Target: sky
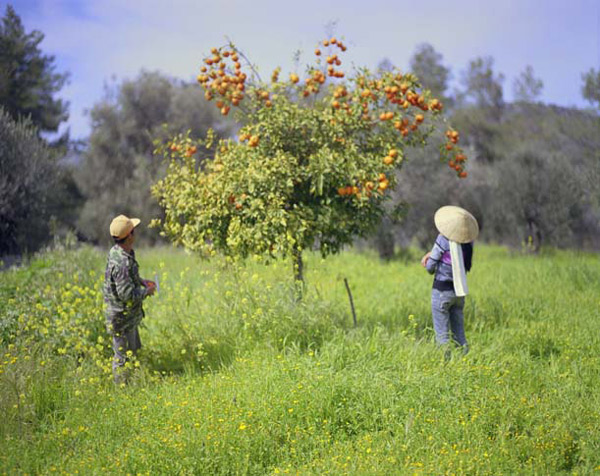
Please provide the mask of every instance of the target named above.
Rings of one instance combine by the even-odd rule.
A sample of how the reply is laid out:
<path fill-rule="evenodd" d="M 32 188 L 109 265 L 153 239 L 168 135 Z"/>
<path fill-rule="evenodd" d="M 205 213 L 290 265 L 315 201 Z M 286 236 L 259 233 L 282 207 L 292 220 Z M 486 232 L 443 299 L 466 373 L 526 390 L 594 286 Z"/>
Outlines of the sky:
<path fill-rule="evenodd" d="M 429 43 L 443 56 L 443 62 L 452 72 L 451 88 L 459 87 L 461 75 L 471 60 L 481 56 L 492 56 L 495 71 L 504 75 L 504 96 L 509 102 L 513 95 L 513 81 L 529 64 L 544 84 L 540 100 L 544 103 L 583 108 L 589 106 L 581 96 L 582 74 L 593 68 L 600 71 L 600 0 L 420 0 L 348 0 L 342 1 L 304 0 L 297 2 L 264 0 L 0 0 L 0 11 L 3 17 L 7 4 L 11 4 L 21 18 L 26 31 L 39 30 L 46 36 L 40 46 L 44 53 L 54 55 L 57 72 L 70 72 L 70 80 L 58 95 L 70 102 L 70 118 L 63 128 L 69 128 L 72 138 L 84 139 L 91 133 L 90 119 L 86 112 L 104 97 L 106 84 L 135 78 L 141 70 L 156 71 L 185 80 L 193 80 L 211 47 L 224 45 L 229 37 L 267 77 L 276 66 L 289 73 L 294 67 L 293 58 L 295 51 L 302 51 L 301 63 L 312 61 L 314 46 L 331 31 L 348 45 L 344 63 L 375 68 L 383 58 L 405 71 L 418 44 Z"/>

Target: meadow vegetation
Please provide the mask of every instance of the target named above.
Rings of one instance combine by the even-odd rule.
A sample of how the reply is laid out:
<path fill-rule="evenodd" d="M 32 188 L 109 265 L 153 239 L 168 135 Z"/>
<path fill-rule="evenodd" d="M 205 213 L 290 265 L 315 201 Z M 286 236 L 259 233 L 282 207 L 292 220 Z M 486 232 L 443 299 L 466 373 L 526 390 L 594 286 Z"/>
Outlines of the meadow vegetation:
<path fill-rule="evenodd" d="M 327 474 L 588 474 L 600 471 L 600 398 L 597 391 L 600 380 L 600 263 L 594 254 L 552 251 L 533 256 L 482 245 L 476 251 L 466 310 L 466 328 L 472 351 L 466 357 L 455 351 L 448 362 L 433 343 L 429 306 L 431 279 L 418 264 L 419 251 L 384 264 L 371 252 L 347 251 L 324 260 L 318 254 L 307 254 L 307 291 L 302 301 L 295 300 L 289 262 L 268 263 L 251 259 L 240 265 L 220 259 L 202 260 L 172 248 L 141 249 L 138 254 L 143 277 L 159 276 L 160 292 L 146 303 L 146 318 L 141 333 L 144 347 L 135 363 L 134 379 L 126 388 L 114 386 L 110 369 L 110 341 L 104 329 L 101 293 L 105 253 L 88 247 L 42 253 L 25 266 L 0 273 L 0 411 L 0 474 L 204 474 L 208 475 Z M 343 279 L 348 277 L 356 307 L 359 326 L 353 325 Z"/>

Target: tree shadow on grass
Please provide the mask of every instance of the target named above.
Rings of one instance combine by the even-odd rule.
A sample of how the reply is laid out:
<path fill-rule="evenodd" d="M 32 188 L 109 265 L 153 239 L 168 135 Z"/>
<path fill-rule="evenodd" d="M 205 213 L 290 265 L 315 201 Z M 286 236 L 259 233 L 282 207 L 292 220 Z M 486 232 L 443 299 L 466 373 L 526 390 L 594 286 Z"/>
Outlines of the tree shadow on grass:
<path fill-rule="evenodd" d="M 234 361 L 237 350 L 234 343 L 223 340 L 219 341 L 209 340 L 198 345 L 180 344 L 171 348 L 146 349 L 140 357 L 143 365 L 151 374 L 170 375 L 181 375 L 189 373 L 195 373 L 199 374 L 216 372 L 229 365 Z"/>

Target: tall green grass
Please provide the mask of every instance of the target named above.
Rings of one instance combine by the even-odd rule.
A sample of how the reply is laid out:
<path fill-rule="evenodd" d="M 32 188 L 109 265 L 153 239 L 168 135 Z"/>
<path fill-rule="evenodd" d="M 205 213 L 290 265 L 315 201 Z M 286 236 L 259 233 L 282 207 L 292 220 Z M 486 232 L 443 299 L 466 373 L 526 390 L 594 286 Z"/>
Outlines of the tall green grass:
<path fill-rule="evenodd" d="M 44 254 L 24 268 L 0 274 L 1 347 L 0 376 L 2 423 L 0 427 L 0 474 L 204 474 L 208 475 L 269 474 L 592 474 L 600 471 L 600 352 L 600 265 L 596 255 L 561 252 L 529 257 L 497 247 L 481 246 L 476 249 L 466 310 L 466 329 L 471 351 L 466 357 L 455 351 L 448 362 L 433 342 L 429 304 L 431 277 L 418 265 L 418 252 L 385 265 L 371 253 L 348 252 L 323 260 L 315 254 L 307 257 L 307 289 L 303 301 L 295 300 L 291 263 L 265 263 L 251 260 L 242 266 L 220 260 L 203 261 L 174 249 L 139 250 L 142 277 L 160 279 L 160 294 L 146 301 L 146 318 L 141 333 L 143 345 L 130 386 L 117 388 L 111 380 L 109 338 L 104 332 L 100 287 L 104 264 L 104 254 L 87 248 Z M 343 278 L 349 279 L 359 324 L 354 326 Z"/>

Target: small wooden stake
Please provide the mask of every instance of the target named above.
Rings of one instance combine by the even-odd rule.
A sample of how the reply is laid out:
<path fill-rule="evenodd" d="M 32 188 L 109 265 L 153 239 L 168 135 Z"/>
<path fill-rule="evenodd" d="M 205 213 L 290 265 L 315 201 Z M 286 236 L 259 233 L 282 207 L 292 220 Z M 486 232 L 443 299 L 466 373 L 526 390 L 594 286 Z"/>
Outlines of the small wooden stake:
<path fill-rule="evenodd" d="M 354 327 L 357 327 L 357 319 L 353 301 L 353 299 L 350 288 L 348 282 L 346 278 L 344 278 L 344 281 L 349 298 L 352 313 L 353 319 Z"/>

